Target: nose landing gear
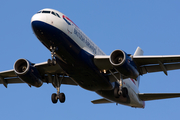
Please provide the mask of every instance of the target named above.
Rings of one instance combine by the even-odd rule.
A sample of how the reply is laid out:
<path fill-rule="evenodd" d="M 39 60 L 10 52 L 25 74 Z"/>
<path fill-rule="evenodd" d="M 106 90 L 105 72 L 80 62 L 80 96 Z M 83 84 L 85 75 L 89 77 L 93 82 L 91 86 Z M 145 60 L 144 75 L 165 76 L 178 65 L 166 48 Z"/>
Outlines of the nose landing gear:
<path fill-rule="evenodd" d="M 48 59 L 48 61 L 47 61 L 49 66 L 54 65 L 56 65 L 56 52 L 58 49 L 59 48 L 55 47 L 50 46 L 51 56 L 52 59 Z"/>

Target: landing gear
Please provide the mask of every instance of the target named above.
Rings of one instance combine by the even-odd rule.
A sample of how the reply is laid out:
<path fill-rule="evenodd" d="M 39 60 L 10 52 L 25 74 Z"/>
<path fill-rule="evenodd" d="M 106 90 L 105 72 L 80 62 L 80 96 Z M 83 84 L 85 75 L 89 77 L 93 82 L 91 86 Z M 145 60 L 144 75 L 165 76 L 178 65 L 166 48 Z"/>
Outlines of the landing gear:
<path fill-rule="evenodd" d="M 128 95 L 128 91 L 127 88 L 123 87 L 125 88 L 122 88 L 122 90 L 119 90 L 119 88 L 117 86 L 114 90 L 114 94 L 115 98 L 118 98 L 122 95 L 125 99 Z"/>
<path fill-rule="evenodd" d="M 51 56 L 52 59 L 48 59 L 47 63 L 48 63 L 49 66 L 54 65 L 56 65 L 56 52 L 58 49 L 59 48 L 55 47 L 50 46 Z"/>
<path fill-rule="evenodd" d="M 56 104 L 59 98 L 59 101 L 62 103 L 66 102 L 65 101 L 65 94 L 64 93 L 60 93 L 59 95 L 55 93 L 54 92 L 51 96 L 52 103 Z"/>
<path fill-rule="evenodd" d="M 58 94 L 54 93 L 51 95 L 51 99 L 54 104 L 57 103 L 58 99 L 57 100 L 57 95 Z"/>
<path fill-rule="evenodd" d="M 111 73 L 112 74 L 119 84 L 119 86 L 115 86 L 114 91 L 114 97 L 117 98 L 119 98 L 122 94 L 123 97 L 127 97 L 128 96 L 128 92 L 127 88 L 123 87 L 123 79 L 121 73 L 119 73 L 119 79 L 115 76 L 113 72 L 110 71 Z"/>
<path fill-rule="evenodd" d="M 123 89 L 123 78 L 122 78 L 122 75 L 120 74 L 120 79 L 116 81 L 119 83 L 119 88 L 116 89 L 114 91 L 115 94 L 114 95 L 116 98 L 119 98 L 121 94 L 122 95 L 123 92 L 122 89 Z M 116 91 L 117 91 L 117 92 Z M 115 93 L 116 92 L 116 93 Z"/>
<path fill-rule="evenodd" d="M 114 89 L 114 94 L 115 98 L 119 98 L 123 93 L 123 79 L 121 74 L 119 72 L 120 77 L 119 75 L 119 80 L 110 70 L 111 73 L 115 78 L 119 84 L 118 88 L 116 85 Z"/>
<path fill-rule="evenodd" d="M 47 59 L 49 60 L 47 61 L 49 66 L 54 65 L 56 65 L 56 59 L 54 57 L 51 61 L 51 59 Z"/>
<path fill-rule="evenodd" d="M 52 84 L 57 90 L 57 94 L 55 93 L 54 92 L 51 96 L 52 103 L 55 103 L 53 104 L 57 103 L 58 99 L 59 99 L 60 102 L 63 103 L 65 102 L 65 94 L 64 93 L 60 93 L 60 88 L 62 81 L 64 77 L 64 74 L 61 79 L 60 77 L 59 79 L 59 75 L 54 75 L 54 79 L 52 80 Z"/>
<path fill-rule="evenodd" d="M 64 93 L 60 93 L 59 97 L 59 101 L 62 103 L 66 102 L 65 101 L 65 94 Z"/>

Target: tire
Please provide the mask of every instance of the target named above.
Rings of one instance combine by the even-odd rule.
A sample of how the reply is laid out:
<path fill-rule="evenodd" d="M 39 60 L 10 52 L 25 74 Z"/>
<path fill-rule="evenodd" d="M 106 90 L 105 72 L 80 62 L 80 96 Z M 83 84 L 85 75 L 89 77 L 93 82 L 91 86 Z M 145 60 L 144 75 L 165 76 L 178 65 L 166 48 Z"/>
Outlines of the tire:
<path fill-rule="evenodd" d="M 54 92 L 51 96 L 52 103 L 55 103 L 53 104 L 57 103 L 57 94 L 55 93 Z"/>
<path fill-rule="evenodd" d="M 47 62 L 50 67 L 52 62 L 51 60 L 51 58 L 50 60 L 49 58 Z"/>
<path fill-rule="evenodd" d="M 119 98 L 121 96 L 117 93 L 119 92 L 119 88 L 117 86 L 114 90 L 114 96 L 115 98 Z"/>
<path fill-rule="evenodd" d="M 123 88 L 122 91 L 123 95 L 122 93 L 123 97 L 127 97 L 128 96 L 128 92 L 127 88 Z"/>
<path fill-rule="evenodd" d="M 52 59 L 52 65 L 56 65 L 56 59 Z"/>
<path fill-rule="evenodd" d="M 64 93 L 60 93 L 59 97 L 59 101 L 62 103 L 66 102 L 65 101 L 65 94 Z"/>

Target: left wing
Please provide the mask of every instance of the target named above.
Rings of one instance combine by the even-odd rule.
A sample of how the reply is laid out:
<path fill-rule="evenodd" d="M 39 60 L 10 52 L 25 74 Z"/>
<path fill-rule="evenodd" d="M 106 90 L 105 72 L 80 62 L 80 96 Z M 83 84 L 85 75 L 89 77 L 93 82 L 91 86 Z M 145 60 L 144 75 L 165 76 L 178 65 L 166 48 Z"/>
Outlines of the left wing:
<path fill-rule="evenodd" d="M 142 101 L 146 101 L 155 100 L 164 99 L 173 98 L 180 97 L 180 93 L 139 93 L 138 95 L 140 100 L 141 99 Z"/>
<path fill-rule="evenodd" d="M 34 67 L 37 68 L 37 69 L 42 77 L 43 77 L 42 81 L 48 83 L 52 83 L 53 81 L 52 82 L 53 77 L 55 77 L 52 75 L 57 75 L 55 74 L 61 75 L 65 73 L 64 72 L 58 64 L 57 64 L 53 66 L 49 66 L 47 62 L 42 62 L 44 63 L 35 64 Z M 7 70 L 9 71 L 4 71 L 0 72 L 0 84 L 3 84 L 7 89 L 7 85 L 9 84 L 16 83 L 23 83 L 25 82 L 21 81 L 15 73 L 14 70 Z M 63 78 L 62 84 L 77 85 L 70 77 L 67 76 Z M 51 76 L 52 78 L 52 79 L 48 79 L 48 76 Z M 59 76 L 59 77 L 60 78 L 62 76 Z"/>

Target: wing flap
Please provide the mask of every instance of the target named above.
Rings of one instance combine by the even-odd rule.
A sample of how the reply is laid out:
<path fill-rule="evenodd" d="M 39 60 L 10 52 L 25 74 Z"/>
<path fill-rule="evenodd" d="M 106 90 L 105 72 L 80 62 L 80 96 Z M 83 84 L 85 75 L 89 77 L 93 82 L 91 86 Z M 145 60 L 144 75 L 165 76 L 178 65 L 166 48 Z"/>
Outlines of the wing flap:
<path fill-rule="evenodd" d="M 110 103 L 114 103 L 104 98 L 101 99 L 99 99 L 91 101 L 93 104 L 99 104 Z"/>
<path fill-rule="evenodd" d="M 141 66 L 140 69 L 141 73 L 144 74 L 148 73 L 157 72 L 163 71 L 161 67 L 158 65 L 154 65 L 150 66 Z M 165 70 L 173 70 L 180 69 L 180 63 L 176 63 L 172 64 L 166 64 L 163 66 L 167 69 Z"/>
<path fill-rule="evenodd" d="M 163 63 L 173 63 L 180 62 L 180 55 L 163 55 L 161 56 L 133 56 L 133 59 L 135 63 L 139 66 L 151 64 L 158 64 L 158 61 L 161 61 Z"/>
<path fill-rule="evenodd" d="M 138 95 L 140 100 L 141 99 L 142 101 L 146 101 L 155 100 L 164 99 L 173 98 L 180 97 L 180 93 L 139 93 Z"/>

